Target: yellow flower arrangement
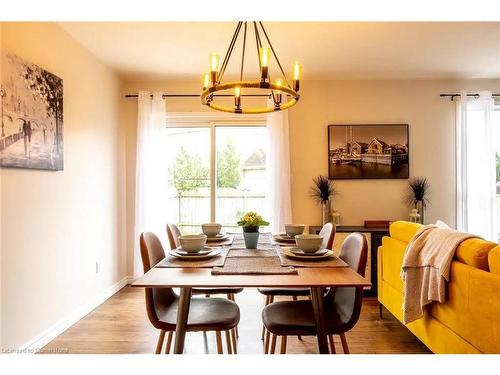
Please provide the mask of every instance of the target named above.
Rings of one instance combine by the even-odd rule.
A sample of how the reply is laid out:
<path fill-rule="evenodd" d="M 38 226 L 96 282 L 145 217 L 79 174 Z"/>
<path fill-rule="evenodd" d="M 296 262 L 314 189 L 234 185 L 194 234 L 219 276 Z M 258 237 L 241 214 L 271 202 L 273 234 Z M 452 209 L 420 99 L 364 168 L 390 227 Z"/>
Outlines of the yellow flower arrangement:
<path fill-rule="evenodd" d="M 247 229 L 255 228 L 256 229 L 261 226 L 265 226 L 269 225 L 269 222 L 265 221 L 262 217 L 263 216 L 259 215 L 255 212 L 252 211 L 247 213 L 236 223 L 240 226 L 241 226 L 248 231 L 252 231 Z"/>

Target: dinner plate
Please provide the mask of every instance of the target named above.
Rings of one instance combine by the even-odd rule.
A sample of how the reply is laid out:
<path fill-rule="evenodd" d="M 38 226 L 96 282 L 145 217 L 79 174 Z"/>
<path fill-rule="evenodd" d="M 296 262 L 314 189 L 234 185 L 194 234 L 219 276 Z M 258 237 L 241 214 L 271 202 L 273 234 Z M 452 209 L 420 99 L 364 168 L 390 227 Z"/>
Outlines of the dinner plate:
<path fill-rule="evenodd" d="M 319 256 L 323 255 L 327 253 L 328 249 L 324 248 L 321 249 L 313 253 L 309 253 L 305 252 L 299 248 L 297 247 L 292 247 L 294 248 L 290 248 L 290 252 L 291 252 L 296 255 L 309 256 Z"/>
<path fill-rule="evenodd" d="M 228 236 L 228 234 L 226 233 L 219 233 L 219 234 L 212 236 L 208 236 L 207 234 L 207 238 L 213 238 L 211 239 L 218 238 L 223 238 Z"/>
<path fill-rule="evenodd" d="M 221 252 L 221 248 L 216 248 L 209 252 L 209 253 L 201 255 L 200 254 L 194 255 L 182 255 L 173 250 L 170 251 L 169 254 L 179 259 L 186 260 L 204 260 L 212 258 L 220 254 Z"/>
<path fill-rule="evenodd" d="M 229 237 L 230 236 L 226 233 L 224 234 L 220 234 L 216 236 L 210 237 L 207 236 L 207 242 L 222 242 L 228 239 Z"/>
<path fill-rule="evenodd" d="M 295 243 L 295 238 L 293 237 L 291 237 L 286 234 L 276 234 L 274 235 L 273 236 L 274 240 L 278 242 Z"/>
<path fill-rule="evenodd" d="M 179 246 L 178 248 L 174 249 L 175 252 L 180 255 L 184 256 L 188 256 L 190 257 L 198 255 L 205 255 L 209 253 L 215 249 L 206 247 L 198 252 L 192 253 L 187 252 L 184 250 Z"/>
<path fill-rule="evenodd" d="M 295 259 L 303 261 L 315 261 L 328 259 L 334 255 L 334 253 L 332 250 L 328 250 L 322 255 L 317 256 L 303 255 L 294 254 L 291 250 L 290 248 L 284 248 L 283 250 L 283 254 L 288 257 L 292 259 Z"/>

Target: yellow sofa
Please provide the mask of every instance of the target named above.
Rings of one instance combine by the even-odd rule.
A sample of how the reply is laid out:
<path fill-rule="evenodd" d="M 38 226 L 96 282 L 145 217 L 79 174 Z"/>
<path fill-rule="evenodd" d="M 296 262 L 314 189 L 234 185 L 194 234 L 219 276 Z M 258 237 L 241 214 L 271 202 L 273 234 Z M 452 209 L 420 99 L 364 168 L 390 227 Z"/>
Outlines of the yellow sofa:
<path fill-rule="evenodd" d="M 445 303 L 434 303 L 428 306 L 423 318 L 408 324 L 407 328 L 415 335 L 434 353 L 500 353 L 500 245 L 479 239 L 470 239 L 463 242 L 456 251 L 455 258 L 451 265 L 451 278 L 447 286 L 447 299 Z M 378 250 L 378 301 L 398 319 L 402 322 L 403 285 L 400 274 L 403 257 L 407 244 L 421 225 L 408 222 L 398 221 L 390 225 L 390 237 L 384 237 L 382 243 Z"/>

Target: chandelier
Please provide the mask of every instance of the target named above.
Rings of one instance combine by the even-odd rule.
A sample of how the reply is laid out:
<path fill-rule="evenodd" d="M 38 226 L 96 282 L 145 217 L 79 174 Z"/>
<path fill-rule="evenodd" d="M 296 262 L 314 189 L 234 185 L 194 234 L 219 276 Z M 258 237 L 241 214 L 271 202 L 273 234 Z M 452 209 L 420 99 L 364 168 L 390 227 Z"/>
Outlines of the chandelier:
<path fill-rule="evenodd" d="M 299 92 L 299 81 L 301 73 L 301 66 L 298 62 L 294 63 L 292 71 L 293 78 L 291 86 L 262 23 L 254 21 L 249 23 L 253 26 L 260 73 L 258 78 L 254 80 L 243 80 L 248 22 L 239 21 L 219 70 L 219 54 L 211 53 L 209 57 L 210 67 L 210 72 L 203 75 L 203 90 L 201 97 L 202 104 L 219 111 L 243 114 L 253 114 L 266 113 L 288 109 L 297 103 L 300 97 Z M 242 42 L 242 50 L 239 81 L 223 83 L 224 74 L 241 31 L 243 35 Z M 259 107 L 244 107 L 241 96 L 267 96 L 273 99 L 273 106 Z M 274 58 L 281 73 L 281 76 L 272 81 L 269 72 L 269 64 L 271 60 L 271 54 Z M 234 106 L 218 104 L 215 99 L 222 96 L 234 96 Z M 243 89 L 254 89 L 263 90 L 264 94 L 243 95 Z M 234 94 L 230 95 L 224 94 L 214 94 L 233 89 Z M 265 39 L 261 39 L 261 31 Z M 285 96 L 289 100 L 282 100 Z"/>

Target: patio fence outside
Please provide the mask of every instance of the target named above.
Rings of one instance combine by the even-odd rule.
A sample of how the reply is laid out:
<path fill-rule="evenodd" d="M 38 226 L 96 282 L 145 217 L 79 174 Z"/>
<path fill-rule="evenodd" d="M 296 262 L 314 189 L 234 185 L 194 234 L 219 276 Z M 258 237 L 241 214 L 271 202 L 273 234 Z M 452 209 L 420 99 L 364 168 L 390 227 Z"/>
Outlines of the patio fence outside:
<path fill-rule="evenodd" d="M 265 205 L 265 194 L 258 194 L 252 193 L 246 194 L 240 191 L 234 194 L 222 194 L 216 196 L 216 221 L 223 225 L 222 231 L 227 232 L 241 232 L 241 228 L 236 224 L 241 215 L 248 211 L 255 211 L 264 215 Z M 182 233 L 199 233 L 201 230 L 201 224 L 210 222 L 210 196 L 207 194 L 192 194 L 188 195 L 177 195 L 169 197 L 170 202 L 170 206 L 176 212 L 175 218 Z"/>

